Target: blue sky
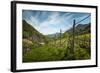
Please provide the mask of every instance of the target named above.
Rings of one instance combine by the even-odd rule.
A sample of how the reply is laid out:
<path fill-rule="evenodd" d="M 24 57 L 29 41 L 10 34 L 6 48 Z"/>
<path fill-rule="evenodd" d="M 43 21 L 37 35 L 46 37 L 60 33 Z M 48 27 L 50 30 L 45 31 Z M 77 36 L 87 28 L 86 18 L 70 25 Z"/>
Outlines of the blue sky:
<path fill-rule="evenodd" d="M 86 17 L 92 14 L 88 13 L 83 13 L 69 12 L 63 12 L 49 11 L 42 11 L 28 10 L 23 10 L 22 13 L 22 19 L 25 20 L 37 30 L 41 33 L 45 35 L 57 33 L 61 32 L 60 31 L 60 29 L 64 32 L 72 27 L 73 23 L 74 18 L 76 21 L 76 23 Z M 90 22 L 91 22 L 91 15 L 90 17 L 78 24 L 86 24 Z"/>

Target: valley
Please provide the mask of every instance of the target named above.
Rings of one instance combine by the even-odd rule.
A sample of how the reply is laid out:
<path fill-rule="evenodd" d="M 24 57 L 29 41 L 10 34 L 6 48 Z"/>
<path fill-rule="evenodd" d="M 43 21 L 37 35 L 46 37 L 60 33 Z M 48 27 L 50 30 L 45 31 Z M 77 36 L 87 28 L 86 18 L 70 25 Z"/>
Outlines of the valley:
<path fill-rule="evenodd" d="M 72 31 L 74 30 L 71 28 L 65 32 L 63 33 L 56 33 L 48 35 L 44 35 L 38 31 L 32 26 L 29 24 L 24 20 L 23 21 L 23 42 L 22 40 L 23 48 L 23 62 L 27 63 L 28 62 L 38 62 L 51 61 L 55 61 L 72 60 L 83 60 L 90 59 L 91 55 L 91 42 L 90 44 L 91 40 L 90 27 L 90 23 L 86 24 L 82 25 L 84 24 L 79 24 L 79 25 L 75 27 L 75 35 L 74 39 L 73 38 Z M 74 47 L 73 46 L 73 40 L 74 40 Z"/>

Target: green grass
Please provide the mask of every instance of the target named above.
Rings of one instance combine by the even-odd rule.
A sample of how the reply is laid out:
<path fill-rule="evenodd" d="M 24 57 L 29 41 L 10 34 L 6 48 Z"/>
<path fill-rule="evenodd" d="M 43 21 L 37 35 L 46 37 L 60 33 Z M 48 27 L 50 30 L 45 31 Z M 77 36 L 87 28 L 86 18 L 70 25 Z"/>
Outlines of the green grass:
<path fill-rule="evenodd" d="M 64 57 L 65 51 L 66 50 L 62 48 L 58 48 L 46 46 L 43 46 L 35 49 L 33 49 L 29 52 L 28 52 L 24 55 L 23 60 L 25 62 L 31 62 L 44 61 L 55 61 L 60 60 Z"/>
<path fill-rule="evenodd" d="M 55 45 L 55 41 L 51 41 L 47 44 L 43 45 L 38 45 L 40 44 L 32 43 L 34 44 L 30 46 L 31 50 L 30 51 L 25 53 L 24 55 L 23 53 L 23 62 L 39 62 L 50 61 L 54 61 L 69 60 L 83 60 L 90 59 L 91 57 L 90 42 L 90 38 L 91 38 L 90 34 L 83 34 L 85 35 L 76 36 L 75 39 L 79 38 L 77 39 L 79 40 L 75 40 L 75 44 L 74 53 L 71 53 L 72 44 L 71 43 L 72 39 L 70 36 L 70 42 L 67 36 L 67 40 L 66 38 L 62 38 L 61 43 L 61 45 L 58 44 L 60 44 L 60 40 L 58 39 L 57 38 L 56 43 Z M 70 43 L 70 45 L 67 44 Z M 24 44 L 23 46 L 25 46 Z M 62 45 L 64 46 L 61 46 Z"/>

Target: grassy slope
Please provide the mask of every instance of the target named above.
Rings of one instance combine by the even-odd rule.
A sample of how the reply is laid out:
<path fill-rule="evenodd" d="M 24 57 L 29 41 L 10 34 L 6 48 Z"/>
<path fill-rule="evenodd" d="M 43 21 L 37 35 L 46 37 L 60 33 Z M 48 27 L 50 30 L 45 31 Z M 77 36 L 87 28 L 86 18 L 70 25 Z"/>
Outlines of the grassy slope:
<path fill-rule="evenodd" d="M 24 55 L 23 60 L 25 62 L 32 62 L 47 61 L 51 61 L 66 60 L 74 60 L 72 59 L 77 60 L 91 59 L 90 58 L 90 52 L 88 50 L 91 48 L 86 49 L 87 45 L 84 44 L 85 47 L 80 46 L 80 44 L 76 44 L 76 48 L 74 54 L 71 54 L 70 51 L 70 46 L 69 48 L 67 44 L 67 47 L 66 44 L 63 48 L 62 45 L 60 48 L 59 44 L 59 40 L 57 40 L 56 46 L 55 44 L 53 45 L 50 44 L 54 42 L 50 42 L 50 43 L 43 46 L 41 46 L 37 48 L 32 49 L 32 50 Z M 86 38 L 88 38 L 84 40 L 86 40 L 90 38 L 90 34 L 83 34 L 85 35 L 81 35 L 77 37 L 81 40 L 79 41 L 82 42 L 81 39 Z M 62 38 L 62 42 L 65 41 L 67 41 L 66 38 Z M 77 38 L 76 36 L 75 38 Z"/>

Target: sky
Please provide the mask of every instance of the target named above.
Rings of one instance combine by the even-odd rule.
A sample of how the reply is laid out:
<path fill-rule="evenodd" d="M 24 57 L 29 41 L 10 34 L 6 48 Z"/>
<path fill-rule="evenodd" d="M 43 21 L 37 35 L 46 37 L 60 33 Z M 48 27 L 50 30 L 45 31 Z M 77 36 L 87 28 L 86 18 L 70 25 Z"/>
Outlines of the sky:
<path fill-rule="evenodd" d="M 81 13 L 71 12 L 67 12 L 53 11 L 43 11 L 29 10 L 23 10 L 22 13 L 22 19 L 25 20 L 26 20 L 26 22 L 33 26 L 36 30 L 45 35 L 51 34 L 58 33 L 60 32 L 60 28 L 61 29 L 63 33 L 72 27 L 73 23 L 73 19 L 74 21 L 75 19 L 76 23 L 80 21 L 88 16 L 90 16 L 88 18 L 78 24 L 87 24 L 91 22 L 91 14 L 89 13 Z"/>

